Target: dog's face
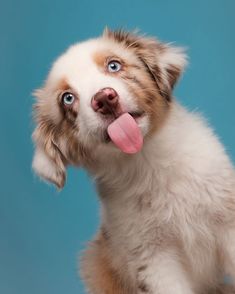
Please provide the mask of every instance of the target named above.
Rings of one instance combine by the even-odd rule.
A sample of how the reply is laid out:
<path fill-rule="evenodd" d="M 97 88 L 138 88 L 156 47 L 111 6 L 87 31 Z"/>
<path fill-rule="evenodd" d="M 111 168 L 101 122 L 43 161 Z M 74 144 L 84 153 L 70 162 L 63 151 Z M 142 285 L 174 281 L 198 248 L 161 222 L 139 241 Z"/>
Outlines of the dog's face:
<path fill-rule="evenodd" d="M 65 179 L 65 168 L 67 164 L 85 165 L 91 160 L 110 150 L 114 152 L 121 152 L 110 140 L 107 130 L 110 124 L 116 119 L 125 113 L 129 113 L 133 118 L 143 137 L 150 136 L 164 121 L 170 108 L 172 90 L 185 64 L 185 57 L 181 49 L 162 44 L 156 40 L 121 31 L 113 32 L 106 30 L 101 38 L 89 40 L 71 47 L 54 64 L 43 88 L 34 92 L 37 99 L 35 107 L 35 114 L 37 125 L 33 135 L 36 146 L 33 167 L 40 176 L 55 183 L 59 187 L 63 187 Z"/>

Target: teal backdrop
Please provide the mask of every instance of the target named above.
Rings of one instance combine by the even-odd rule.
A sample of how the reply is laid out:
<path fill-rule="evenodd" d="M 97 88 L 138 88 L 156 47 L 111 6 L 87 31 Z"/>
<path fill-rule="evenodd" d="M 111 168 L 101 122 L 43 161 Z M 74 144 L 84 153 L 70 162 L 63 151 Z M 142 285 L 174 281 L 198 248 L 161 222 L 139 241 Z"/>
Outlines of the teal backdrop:
<path fill-rule="evenodd" d="M 187 47 L 190 60 L 187 70 L 176 89 L 175 96 L 190 109 L 202 112 L 208 119 L 225 145 L 234 162 L 235 156 L 235 96 L 234 92 L 235 80 L 235 0 L 140 0 L 130 1 L 101 0 L 97 1 L 81 0 L 59 0 L 55 1 L 43 0 L 0 0 L 0 87 L 1 91 L 0 120 L 0 294 L 81 294 L 85 293 L 81 281 L 77 275 L 78 269 L 77 260 L 86 243 L 94 234 L 99 224 L 99 206 L 94 185 L 83 170 L 69 169 L 67 184 L 60 193 L 53 187 L 42 182 L 34 175 L 31 169 L 33 150 L 31 135 L 34 126 L 32 120 L 31 111 L 33 100 L 31 92 L 42 84 L 53 60 L 71 44 L 100 34 L 106 25 L 112 28 L 139 29 L 143 32 L 156 36 L 163 40 Z"/>

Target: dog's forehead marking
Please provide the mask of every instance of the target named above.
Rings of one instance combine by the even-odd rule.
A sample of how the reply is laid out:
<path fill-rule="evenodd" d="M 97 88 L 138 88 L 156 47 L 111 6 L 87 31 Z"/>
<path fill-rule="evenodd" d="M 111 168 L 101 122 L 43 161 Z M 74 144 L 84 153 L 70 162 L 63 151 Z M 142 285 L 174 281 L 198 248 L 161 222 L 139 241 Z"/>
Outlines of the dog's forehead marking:
<path fill-rule="evenodd" d="M 62 77 L 58 82 L 57 87 L 60 91 L 64 91 L 70 88 L 70 86 L 66 78 L 64 77 Z"/>

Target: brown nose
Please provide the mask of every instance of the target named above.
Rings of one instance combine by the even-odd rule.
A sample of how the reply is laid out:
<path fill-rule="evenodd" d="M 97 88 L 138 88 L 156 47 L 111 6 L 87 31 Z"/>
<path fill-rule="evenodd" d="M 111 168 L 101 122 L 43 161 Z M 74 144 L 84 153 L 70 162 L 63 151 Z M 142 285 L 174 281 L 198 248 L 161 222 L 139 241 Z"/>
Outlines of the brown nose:
<path fill-rule="evenodd" d="M 91 105 L 93 109 L 95 112 L 99 112 L 106 115 L 111 114 L 115 114 L 117 110 L 119 102 L 117 101 L 119 100 L 117 92 L 112 88 L 104 88 L 102 89 L 94 95 L 91 101 Z"/>

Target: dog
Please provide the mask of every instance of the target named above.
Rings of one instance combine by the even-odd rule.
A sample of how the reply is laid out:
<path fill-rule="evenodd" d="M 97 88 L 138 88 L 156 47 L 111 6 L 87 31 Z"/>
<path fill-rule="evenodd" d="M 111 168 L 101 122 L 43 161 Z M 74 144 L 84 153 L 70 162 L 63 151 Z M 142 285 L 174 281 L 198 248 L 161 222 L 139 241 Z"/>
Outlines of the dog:
<path fill-rule="evenodd" d="M 201 115 L 189 112 L 173 98 L 173 89 L 187 63 L 187 58 L 184 50 L 161 42 L 154 38 L 122 30 L 114 31 L 106 29 L 102 36 L 72 46 L 55 61 L 43 87 L 35 91 L 36 101 L 34 108 L 36 127 L 33 134 L 35 152 L 32 166 L 36 173 L 42 178 L 53 183 L 60 189 L 64 186 L 66 178 L 66 166 L 71 165 L 85 168 L 95 180 L 101 204 L 101 223 L 99 231 L 94 239 L 89 245 L 81 260 L 81 275 L 86 285 L 87 291 L 92 294 L 191 294 L 220 293 L 225 290 L 234 294 L 233 286 L 223 286 L 223 277 L 225 273 L 235 280 L 235 174 L 233 166 L 222 145 Z"/>

